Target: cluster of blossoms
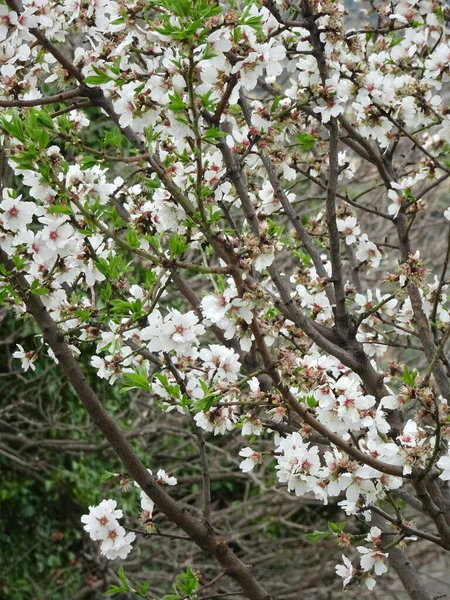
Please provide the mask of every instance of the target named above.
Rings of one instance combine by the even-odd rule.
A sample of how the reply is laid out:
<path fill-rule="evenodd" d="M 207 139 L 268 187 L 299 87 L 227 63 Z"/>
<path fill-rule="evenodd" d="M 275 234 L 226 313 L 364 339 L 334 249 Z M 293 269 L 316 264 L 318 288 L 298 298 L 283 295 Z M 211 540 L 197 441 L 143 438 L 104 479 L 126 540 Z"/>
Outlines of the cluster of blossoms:
<path fill-rule="evenodd" d="M 329 498 L 345 494 L 345 499 L 339 502 L 347 514 L 358 514 L 364 506 L 383 498 L 387 490 L 398 489 L 402 484 L 402 478 L 384 474 L 369 466 L 360 464 L 335 448 L 320 455 L 318 446 L 307 444 L 300 433 L 293 433 L 281 439 L 275 451 L 277 456 L 277 476 L 279 481 L 286 484 L 288 491 L 293 491 L 296 495 L 301 496 L 311 492 L 324 503 L 328 503 Z M 385 460 L 391 458 L 391 464 L 395 464 L 396 451 L 395 444 L 383 444 L 385 452 L 384 457 L 379 451 L 381 444 L 372 443 L 373 455 L 382 456 Z M 393 453 L 389 456 L 389 451 Z"/>
<path fill-rule="evenodd" d="M 385 561 L 389 554 L 380 551 L 381 543 L 381 530 L 377 527 L 372 527 L 365 539 L 373 544 L 374 549 L 370 549 L 364 546 L 358 546 L 357 549 L 360 554 L 360 569 L 355 569 L 349 559 L 342 554 L 343 564 L 336 566 L 336 573 L 343 578 L 343 583 L 345 588 L 354 578 L 364 582 L 368 589 L 371 590 L 375 587 L 376 582 L 372 575 L 380 576 L 388 570 Z"/>
<path fill-rule="evenodd" d="M 431 278 L 419 251 L 400 251 L 368 225 L 361 208 L 386 223 L 404 239 L 420 212 L 430 211 L 429 192 L 448 177 L 450 113 L 444 101 L 450 79 L 450 38 L 444 2 L 424 0 L 401 0 L 377 8 L 383 27 L 375 33 L 346 28 L 345 7 L 337 1 L 312 2 L 315 18 L 283 23 L 284 2 L 247 3 L 240 13 L 213 3 L 194 2 L 187 12 L 169 1 L 144 8 L 140 1 L 24 0 L 21 11 L 0 0 L 0 127 L 12 174 L 22 186 L 4 186 L 0 206 L 0 247 L 34 293 L 39 296 L 75 355 L 87 347 L 97 376 L 111 383 L 132 382 L 163 410 L 191 413 L 196 426 L 217 436 L 239 429 L 244 437 L 272 435 L 278 482 L 298 496 L 309 494 L 325 503 L 335 497 L 347 515 L 356 515 L 401 486 L 412 473 L 430 471 L 434 460 L 442 481 L 450 479 L 448 399 L 430 383 L 430 374 L 406 381 L 388 349 L 408 347 L 410 338 L 425 340 L 427 362 L 436 365 L 432 345 L 450 324 L 445 276 Z M 123 516 L 113 500 L 105 500 L 83 517 L 85 527 L 107 558 L 126 557 L 135 538 L 117 522 Z M 359 578 L 370 590 L 385 567 L 379 531 L 373 528 L 368 538 L 376 550 L 362 548 L 359 571 L 347 559 L 336 569 L 346 585 Z M 73 33 L 82 36 L 69 65 L 34 40 L 35 27 L 54 44 L 67 42 Z M 291 397 L 299 403 L 301 416 L 312 420 L 333 439 L 326 450 L 311 440 L 312 426 L 296 422 L 298 431 L 285 432 L 292 419 Z M 85 144 L 91 121 L 81 110 L 78 96 L 101 109 L 102 140 L 94 148 Z M 3 270 L 1 292 L 19 316 L 27 311 L 7 269 Z M 247 445 L 240 450 L 242 471 L 250 472 L 267 454 Z M 13 355 L 25 369 L 36 369 L 39 351 L 19 347 Z M 142 524 L 151 524 L 153 501 L 141 490 Z M 49 111 L 47 91 L 55 93 L 55 104 L 75 102 L 73 106 Z M 395 431 L 389 422 L 394 410 L 407 414 Z M 183 274 L 204 277 L 199 288 L 191 289 Z M 351 350 L 376 377 L 364 378 Z M 295 210 L 306 199 L 312 203 L 303 220 Z M 334 209 L 317 210 L 324 190 Z M 338 144 L 349 148 L 331 155 L 333 130 Z M 172 486 L 177 482 L 159 470 L 157 480 Z M 130 172 L 112 167 L 117 162 L 134 166 Z M 438 205 L 439 213 L 450 220 L 450 210 Z M 380 265 L 391 271 L 381 283 Z M 105 115 L 114 121 L 115 130 L 104 125 Z M 370 193 L 375 195 L 371 207 L 362 203 Z M 351 335 L 341 336 L 342 321 Z M 391 163 L 398 146 L 403 154 Z M 287 72 L 287 82 L 276 79 Z"/>
<path fill-rule="evenodd" d="M 93 541 L 101 541 L 101 552 L 107 559 L 112 560 L 118 558 L 125 559 L 132 549 L 132 544 L 136 538 L 135 531 L 127 532 L 117 521 L 123 517 L 123 511 L 116 508 L 117 502 L 110 499 L 101 501 L 99 505 L 89 507 L 89 514 L 81 516 L 81 520 L 84 525 L 84 529 Z M 154 503 L 142 489 L 140 492 L 141 522 L 146 531 L 152 531 L 152 519 Z M 173 486 L 177 484 L 176 478 L 167 474 L 164 470 L 160 469 L 157 473 L 156 479 L 158 483 Z M 128 483 L 125 479 L 124 491 L 128 490 Z M 140 489 L 136 481 L 134 485 Z M 148 468 L 149 475 L 153 473 Z"/>
<path fill-rule="evenodd" d="M 122 510 L 116 509 L 117 503 L 113 500 L 104 500 L 97 506 L 93 506 L 89 507 L 89 514 L 81 516 L 81 519 L 84 524 L 84 528 L 89 534 L 92 540 L 97 541 L 102 541 L 101 548 L 101 553 L 111 560 L 118 558 L 124 559 L 132 549 L 132 543 L 137 535 L 133 532 L 126 533 L 125 530 L 117 521 L 123 517 Z"/>

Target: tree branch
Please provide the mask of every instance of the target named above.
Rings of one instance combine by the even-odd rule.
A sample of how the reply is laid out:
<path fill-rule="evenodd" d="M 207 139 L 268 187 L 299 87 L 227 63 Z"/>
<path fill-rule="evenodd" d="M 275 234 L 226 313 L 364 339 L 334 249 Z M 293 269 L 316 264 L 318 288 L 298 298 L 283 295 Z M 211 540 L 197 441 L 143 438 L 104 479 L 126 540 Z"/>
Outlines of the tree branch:
<path fill-rule="evenodd" d="M 190 514 L 162 488 L 148 472 L 147 469 L 137 456 L 125 436 L 105 409 L 85 378 L 64 337 L 51 317 L 39 297 L 29 293 L 27 283 L 22 274 L 14 274 L 12 278 L 15 282 L 18 293 L 23 297 L 27 310 L 33 317 L 43 334 L 45 341 L 51 348 L 80 400 L 93 421 L 102 432 L 123 463 L 127 472 L 153 501 L 160 511 L 183 530 L 203 550 L 215 558 L 226 572 L 239 583 L 244 594 L 252 600 L 271 600 L 271 596 L 257 581 L 253 575 L 250 567 L 246 565 L 231 551 L 226 542 L 217 537 L 209 527 Z M 0 260 L 10 272 L 14 272 L 15 267 L 4 251 L 0 249 Z"/>

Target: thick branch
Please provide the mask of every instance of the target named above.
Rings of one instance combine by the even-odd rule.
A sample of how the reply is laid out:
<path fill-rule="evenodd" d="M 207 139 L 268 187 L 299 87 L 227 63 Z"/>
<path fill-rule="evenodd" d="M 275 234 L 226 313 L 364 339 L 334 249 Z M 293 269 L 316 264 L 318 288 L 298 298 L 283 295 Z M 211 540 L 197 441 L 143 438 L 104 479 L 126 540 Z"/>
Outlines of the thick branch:
<path fill-rule="evenodd" d="M 40 106 L 49 104 L 62 103 L 67 100 L 79 97 L 81 93 L 80 88 L 76 88 L 67 92 L 51 96 L 27 100 L 0 100 L 0 107 L 4 108 L 11 107 L 29 107 Z"/>
<path fill-rule="evenodd" d="M 336 194 L 339 174 L 338 151 L 338 137 L 339 137 L 337 120 L 333 118 L 330 122 L 329 155 L 329 172 L 326 196 L 326 219 L 329 235 L 330 255 L 330 259 L 332 267 L 332 275 L 335 292 L 336 302 L 336 310 L 335 315 L 338 331 L 348 335 L 349 331 L 349 319 L 345 303 L 346 298 L 343 280 L 342 265 L 340 254 L 340 240 L 336 217 Z"/>

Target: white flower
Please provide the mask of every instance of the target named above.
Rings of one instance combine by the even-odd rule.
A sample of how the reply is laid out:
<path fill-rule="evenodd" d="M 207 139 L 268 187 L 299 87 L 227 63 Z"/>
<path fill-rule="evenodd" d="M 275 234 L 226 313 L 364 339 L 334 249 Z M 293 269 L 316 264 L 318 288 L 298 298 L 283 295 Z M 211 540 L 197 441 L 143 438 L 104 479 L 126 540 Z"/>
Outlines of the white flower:
<path fill-rule="evenodd" d="M 48 248 L 59 253 L 60 249 L 64 248 L 67 244 L 69 240 L 75 234 L 73 227 L 67 222 L 68 218 L 67 214 L 57 218 L 47 217 L 42 217 L 38 220 L 47 225 L 42 231 L 42 239 L 46 244 Z"/>
<path fill-rule="evenodd" d="M 263 426 L 261 421 L 259 417 L 250 413 L 245 416 L 241 432 L 243 436 L 260 435 L 263 430 Z M 259 388 L 259 381 L 258 383 L 258 390 Z M 258 381 L 256 378 L 252 378 L 255 379 Z"/>
<path fill-rule="evenodd" d="M 395 218 L 398 216 L 398 213 L 402 205 L 404 204 L 405 198 L 403 195 L 399 195 L 395 190 L 392 189 L 388 191 L 388 196 L 392 202 L 388 208 L 388 213 Z"/>
<path fill-rule="evenodd" d="M 318 477 L 320 469 L 320 462 L 317 446 L 310 446 L 304 442 L 302 436 L 298 433 L 292 433 L 281 439 L 279 445 L 276 449 L 278 466 L 276 468 L 278 471 L 277 478 L 282 483 L 287 483 L 288 491 L 294 491 L 297 496 L 305 495 L 307 493 L 313 491 L 317 497 L 322 496 L 318 483 L 319 481 Z"/>
<path fill-rule="evenodd" d="M 257 44 L 256 48 L 261 52 L 264 66 L 268 77 L 276 77 L 282 73 L 283 69 L 282 63 L 286 56 L 286 50 L 284 46 L 276 43 L 277 38 L 272 37 L 268 43 L 264 44 Z"/>
<path fill-rule="evenodd" d="M 411 447 L 417 445 L 417 437 L 419 433 L 418 427 L 416 422 L 412 420 L 408 420 L 403 430 L 403 434 L 399 437 L 400 443 L 404 446 Z"/>
<path fill-rule="evenodd" d="M 32 222 L 34 216 L 38 211 L 38 207 L 32 202 L 27 202 L 21 201 L 21 195 L 15 198 L 9 195 L 13 191 L 8 188 L 3 190 L 3 199 L 0 205 L 3 212 L 0 217 L 4 228 L 14 233 L 27 228 L 25 227 Z"/>
<path fill-rule="evenodd" d="M 134 111 L 136 110 L 135 99 L 135 89 L 140 85 L 139 82 L 132 82 L 123 86 L 122 89 L 118 91 L 120 97 L 121 98 L 114 103 L 114 108 L 118 115 L 120 115 L 119 123 L 123 128 L 131 125 L 133 121 Z"/>
<path fill-rule="evenodd" d="M 261 208 L 261 212 L 266 215 L 269 215 L 281 208 L 281 204 L 280 200 L 276 197 L 272 186 L 269 180 L 265 180 L 262 185 L 259 191 L 259 196 L 262 201 Z M 291 201 L 295 198 L 294 194 L 290 193 L 287 198 Z"/>
<path fill-rule="evenodd" d="M 366 572 L 370 571 L 373 567 L 376 575 L 381 575 L 388 570 L 386 565 L 384 561 L 389 555 L 378 550 L 371 550 L 365 547 L 360 546 L 356 548 L 362 555 L 360 560 L 361 568 Z"/>
<path fill-rule="evenodd" d="M 348 516 L 355 515 L 359 514 L 359 507 L 358 507 L 356 502 L 351 502 L 347 500 L 343 500 L 343 501 L 338 502 L 338 504 L 344 511 Z"/>
<path fill-rule="evenodd" d="M 201 302 L 201 305 L 204 316 L 212 323 L 217 323 L 224 318 L 228 309 L 230 305 L 223 294 L 219 294 L 215 295 L 208 295 L 203 298 Z"/>
<path fill-rule="evenodd" d="M 361 233 L 355 217 L 350 216 L 343 219 L 337 219 L 337 227 L 339 231 L 345 235 L 345 240 L 347 245 L 351 245 L 357 242 L 357 237 Z"/>
<path fill-rule="evenodd" d="M 217 409 L 213 409 L 207 412 L 201 411 L 194 416 L 194 419 L 197 425 L 204 430 L 210 432 L 214 432 L 214 435 L 222 435 L 226 433 L 226 431 L 231 431 L 234 427 L 237 420 L 233 407 L 224 407 Z"/>
<path fill-rule="evenodd" d="M 24 348 L 18 343 L 17 346 L 18 350 L 13 353 L 13 357 L 22 360 L 22 370 L 27 371 L 30 367 L 34 371 L 37 369 L 33 363 L 38 359 L 38 354 L 33 351 L 25 352 Z"/>
<path fill-rule="evenodd" d="M 151 519 L 154 507 L 154 503 L 147 494 L 143 491 L 141 491 L 140 495 L 140 499 L 141 509 L 144 514 L 144 518 L 146 521 Z"/>
<path fill-rule="evenodd" d="M 108 535 L 109 528 L 117 522 L 123 515 L 122 510 L 116 510 L 117 502 L 111 499 L 109 500 L 104 500 L 97 506 L 89 506 L 89 514 L 81 516 L 81 520 L 84 524 L 84 530 L 88 532 L 92 540 L 104 540 Z"/>
<path fill-rule="evenodd" d="M 200 358 L 204 361 L 204 367 L 216 374 L 219 379 L 233 382 L 237 380 L 241 366 L 239 361 L 239 357 L 232 349 L 215 344 L 216 345 L 210 345 L 209 348 L 202 348 L 199 353 Z"/>
<path fill-rule="evenodd" d="M 2 5 L 0 8 L 0 41 L 6 40 L 8 33 L 9 27 L 15 25 L 17 22 L 17 13 L 9 10 L 8 7 Z"/>
<path fill-rule="evenodd" d="M 104 358 L 95 355 L 91 357 L 91 365 L 97 369 L 97 373 L 98 377 L 104 379 L 108 380 L 111 385 L 121 376 L 121 372 L 120 365 L 114 362 L 113 356 L 109 355 Z"/>
<path fill-rule="evenodd" d="M 275 249 L 272 247 L 263 247 L 261 254 L 259 254 L 254 263 L 254 267 L 256 271 L 261 272 L 263 271 L 272 264 L 275 258 L 275 252 L 274 254 Z"/>
<path fill-rule="evenodd" d="M 250 91 L 254 89 L 257 83 L 259 77 L 263 74 L 264 64 L 260 59 L 260 54 L 257 52 L 250 52 L 245 59 L 236 63 L 232 69 L 231 74 L 239 73 L 240 80 L 243 87 Z"/>
<path fill-rule="evenodd" d="M 336 101 L 331 100 L 324 106 L 320 106 L 314 107 L 313 112 L 320 113 L 322 118 L 322 122 L 325 123 L 329 122 L 332 117 L 336 117 L 344 112 L 344 106 L 339 103 L 346 100 L 344 99 Z"/>
<path fill-rule="evenodd" d="M 443 472 L 438 476 L 442 479 L 446 481 L 450 479 L 450 455 L 445 455 L 447 456 L 442 456 L 436 464 L 437 467 L 443 470 Z"/>
<path fill-rule="evenodd" d="M 141 340 L 149 340 L 149 350 L 156 352 L 168 352 L 175 350 L 178 355 L 186 356 L 190 356 L 198 344 L 197 336 L 202 335 L 205 331 L 203 325 L 199 324 L 197 316 L 192 310 L 185 314 L 180 313 L 178 310 L 172 309 L 163 320 L 159 311 L 155 310 L 149 315 L 148 320 L 149 326 L 141 330 Z"/>
<path fill-rule="evenodd" d="M 367 234 L 362 234 L 359 239 L 358 247 L 355 255 L 358 260 L 363 262 L 367 260 L 369 262 L 370 266 L 375 268 L 378 267 L 381 259 L 381 254 L 376 246 L 373 242 L 369 241 Z"/>
<path fill-rule="evenodd" d="M 388 395 L 390 396 L 384 396 L 381 400 L 379 406 L 381 408 L 386 408 L 392 410 L 400 408 L 403 406 L 398 397 L 393 395 Z"/>
<path fill-rule="evenodd" d="M 125 530 L 120 525 L 116 525 L 108 531 L 108 537 L 101 543 L 101 551 L 103 555 L 110 560 L 113 560 L 117 558 L 125 559 L 132 549 L 131 543 L 135 540 L 136 536 L 134 532 L 130 532 L 125 535 Z"/>
<path fill-rule="evenodd" d="M 370 530 L 369 534 L 367 535 L 365 539 L 370 542 L 371 542 L 377 546 L 380 542 L 381 531 L 382 530 L 377 527 L 372 527 Z"/>
<path fill-rule="evenodd" d="M 38 200 L 42 200 L 43 202 L 48 203 L 52 201 L 56 195 L 56 191 L 47 184 L 43 178 L 40 173 L 33 171 L 23 171 L 23 184 L 30 187 L 29 192 L 30 196 Z"/>
<path fill-rule="evenodd" d="M 365 576 L 367 577 L 364 577 L 364 582 L 367 588 L 371 591 L 375 587 L 376 583 L 375 579 L 369 576 Z"/>
<path fill-rule="evenodd" d="M 157 473 L 157 481 L 159 484 L 164 483 L 170 486 L 174 486 L 178 483 L 176 477 L 168 475 L 165 470 L 161 469 L 159 469 Z"/>
<path fill-rule="evenodd" d="M 249 446 L 240 450 L 239 455 L 246 458 L 239 464 L 240 468 L 244 473 L 252 470 L 256 464 L 260 464 L 262 459 L 262 454 L 253 451 Z"/>
<path fill-rule="evenodd" d="M 198 318 L 193 311 L 183 314 L 174 309 L 164 322 L 163 331 L 164 335 L 173 340 L 174 347 L 179 344 L 184 344 L 196 341 L 196 335 L 203 333 L 204 329 L 202 325 L 197 325 L 198 321 Z"/>
<path fill-rule="evenodd" d="M 335 118 L 344 112 L 345 107 L 342 103 L 346 102 L 348 98 L 347 92 L 347 85 L 344 79 L 339 80 L 339 74 L 337 73 L 331 78 L 326 80 L 324 88 L 324 92 L 326 99 L 326 106 L 317 106 L 312 110 L 316 113 L 320 113 L 322 122 L 325 123 L 329 122 L 332 117 Z"/>
<path fill-rule="evenodd" d="M 344 555 L 342 555 L 342 559 L 344 564 L 340 564 L 336 565 L 335 569 L 337 575 L 343 578 L 343 586 L 346 587 L 351 580 L 353 576 L 354 569 L 352 564 L 350 560 Z"/>

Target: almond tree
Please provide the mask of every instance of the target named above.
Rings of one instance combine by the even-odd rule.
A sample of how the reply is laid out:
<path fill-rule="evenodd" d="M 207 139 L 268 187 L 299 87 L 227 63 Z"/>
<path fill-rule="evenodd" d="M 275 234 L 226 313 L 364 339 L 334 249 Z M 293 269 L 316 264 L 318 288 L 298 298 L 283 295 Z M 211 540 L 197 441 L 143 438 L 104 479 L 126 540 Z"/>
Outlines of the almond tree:
<path fill-rule="evenodd" d="M 447 106 L 450 71 L 449 10 L 441 0 L 408 0 L 362 3 L 368 24 L 355 30 L 344 5 L 333 0 L 224 3 L 201 0 L 95 0 L 0 0 L 1 118 L 3 168 L 1 213 L 1 299 L 19 318 L 32 318 L 43 334 L 36 348 L 18 348 L 15 356 L 27 370 L 45 353 L 58 362 L 88 413 L 124 464 L 124 475 L 141 489 L 142 531 L 129 532 L 118 522 L 124 515 L 114 500 L 104 499 L 81 519 L 107 559 L 126 558 L 138 534 L 151 530 L 153 510 L 159 510 L 217 562 L 251 600 L 269 600 L 267 587 L 212 529 L 206 434 L 242 436 L 241 469 L 247 473 L 265 461 L 275 463 L 274 487 L 280 484 L 293 494 L 338 504 L 348 516 L 367 522 L 364 539 L 352 533 L 352 520 L 327 532 L 349 548 L 336 570 L 346 586 L 364 584 L 371 590 L 390 563 L 412 599 L 432 599 L 404 554 L 405 544 L 423 537 L 444 551 L 450 550 L 449 478 L 450 364 L 447 355 L 450 317 L 446 295 L 450 237 L 437 249 L 422 241 L 432 211 L 437 232 L 448 230 L 444 191 L 448 192 L 450 112 Z M 76 357 L 88 351 L 97 376 L 124 390 L 141 389 L 165 413 L 177 410 L 197 437 L 203 480 L 203 516 L 199 519 L 166 491 L 177 482 L 169 473 L 149 471 L 89 384 Z M 422 532 L 407 522 L 395 499 L 397 494 L 430 517 L 434 525 Z M 186 597 L 198 592 L 196 575 L 191 571 Z"/>

